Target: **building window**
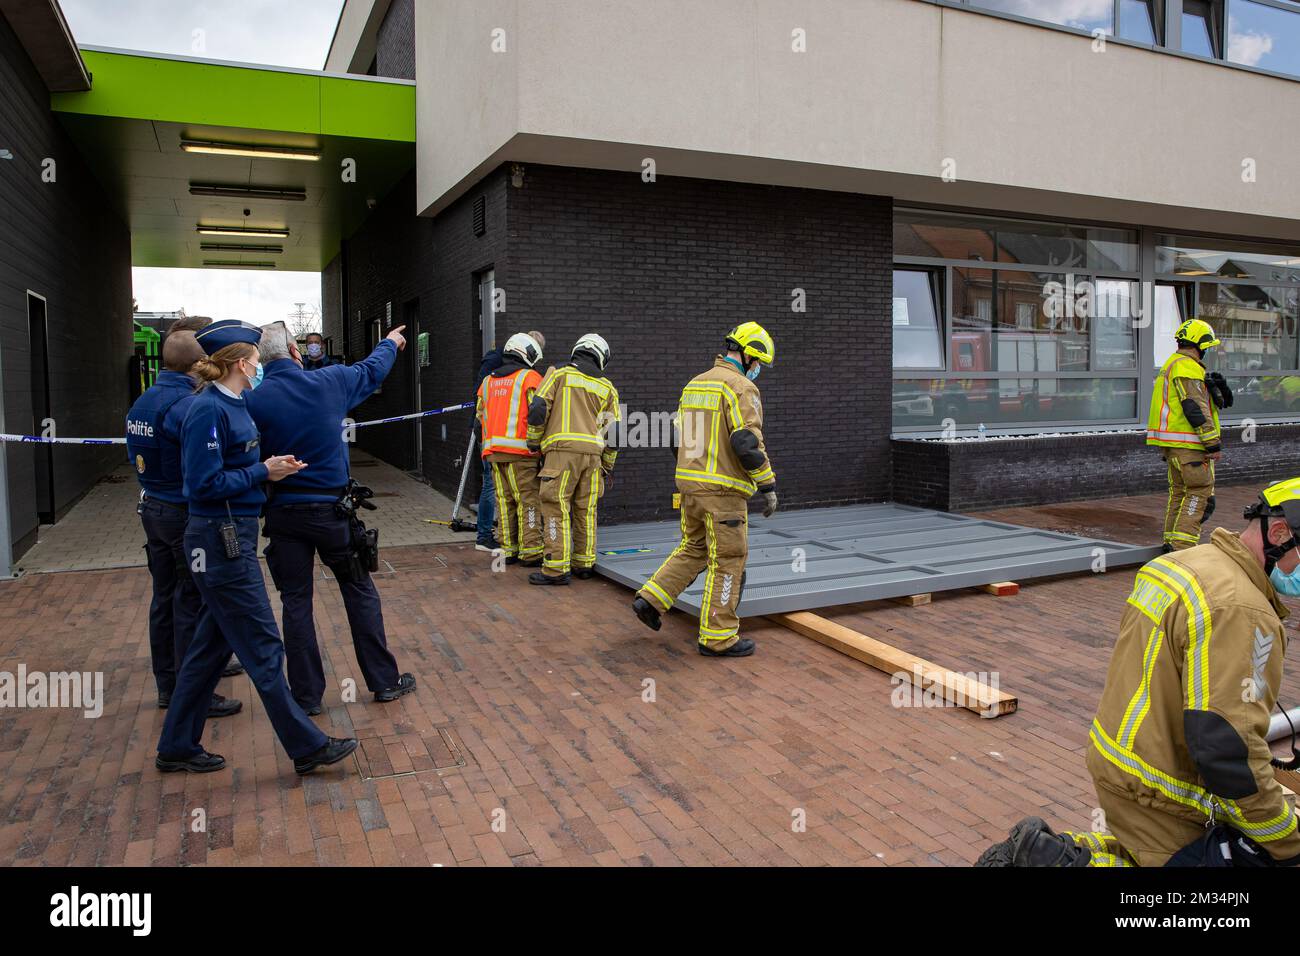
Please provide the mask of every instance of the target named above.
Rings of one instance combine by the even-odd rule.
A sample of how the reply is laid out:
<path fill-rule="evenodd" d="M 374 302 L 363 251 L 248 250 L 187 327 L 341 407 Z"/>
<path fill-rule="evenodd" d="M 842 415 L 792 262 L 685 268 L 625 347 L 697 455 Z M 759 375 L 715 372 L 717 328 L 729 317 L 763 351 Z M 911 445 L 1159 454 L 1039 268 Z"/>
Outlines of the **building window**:
<path fill-rule="evenodd" d="M 1222 4 L 1211 0 L 1184 0 L 1181 17 L 1182 51 L 1210 58 L 1222 58 L 1221 36 Z"/>
<path fill-rule="evenodd" d="M 1122 38 L 1153 45 L 1157 43 L 1157 26 L 1160 22 L 1160 7 L 1153 8 L 1152 0 L 1119 0 L 1119 28 L 1118 35 Z"/>
<path fill-rule="evenodd" d="M 939 273 L 934 270 L 909 270 L 894 270 L 893 277 L 892 323 L 893 333 L 893 363 L 895 368 L 920 369 L 941 369 L 944 363 L 940 314 L 938 280 Z"/>

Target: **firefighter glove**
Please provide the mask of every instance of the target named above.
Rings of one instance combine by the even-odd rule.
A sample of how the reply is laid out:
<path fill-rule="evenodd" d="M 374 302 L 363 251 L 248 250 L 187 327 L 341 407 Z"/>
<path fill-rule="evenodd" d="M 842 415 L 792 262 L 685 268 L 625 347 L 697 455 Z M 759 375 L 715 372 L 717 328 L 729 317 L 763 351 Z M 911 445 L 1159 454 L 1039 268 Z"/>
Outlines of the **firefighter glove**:
<path fill-rule="evenodd" d="M 776 492 L 773 490 L 764 492 L 764 502 L 763 517 L 768 518 L 777 512 L 778 508 L 778 500 Z"/>

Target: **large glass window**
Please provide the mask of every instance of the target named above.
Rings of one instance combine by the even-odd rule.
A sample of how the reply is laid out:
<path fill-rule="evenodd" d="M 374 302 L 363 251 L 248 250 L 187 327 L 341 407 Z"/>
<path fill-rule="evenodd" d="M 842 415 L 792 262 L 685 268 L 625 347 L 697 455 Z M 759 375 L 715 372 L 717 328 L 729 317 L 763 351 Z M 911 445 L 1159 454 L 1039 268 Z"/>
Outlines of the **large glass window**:
<path fill-rule="evenodd" d="M 1198 289 L 1197 317 L 1210 322 L 1222 344 L 1210 352 L 1207 365 L 1225 372 L 1234 371 L 1287 370 L 1297 368 L 1297 341 L 1296 336 L 1297 292 L 1295 288 L 1202 282 Z"/>
<path fill-rule="evenodd" d="M 1286 9 L 1245 0 L 1232 0 L 1229 10 L 1226 59 L 1233 62 L 1294 75 L 1300 75 L 1300 9 Z"/>
<path fill-rule="evenodd" d="M 895 271 L 894 280 L 895 428 L 925 428 L 952 420 L 958 429 L 1026 423 L 1041 424 L 1124 421 L 1134 416 L 1138 341 L 1133 322 L 1140 299 L 1138 235 L 1134 230 L 901 209 L 894 216 Z M 918 369 L 932 370 L 930 377 L 916 375 Z"/>
<path fill-rule="evenodd" d="M 1090 32 L 1100 30 L 1108 34 L 1113 33 L 1113 23 L 1114 13 L 1113 0 L 971 0 L 973 5 L 1046 22 L 1083 29 Z"/>
<path fill-rule="evenodd" d="M 1152 0 L 1120 0 L 1119 9 L 1119 36 L 1141 43 L 1155 44 L 1157 17 L 1152 7 Z"/>

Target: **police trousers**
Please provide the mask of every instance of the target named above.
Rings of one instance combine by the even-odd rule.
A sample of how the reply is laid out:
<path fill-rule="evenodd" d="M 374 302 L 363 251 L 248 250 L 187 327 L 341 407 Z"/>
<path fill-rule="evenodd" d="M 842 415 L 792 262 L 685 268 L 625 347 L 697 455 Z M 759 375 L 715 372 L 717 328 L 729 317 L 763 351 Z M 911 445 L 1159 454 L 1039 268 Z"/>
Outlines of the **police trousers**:
<path fill-rule="evenodd" d="M 739 620 L 735 612 L 741 597 L 748 551 L 747 532 L 747 499 L 737 494 L 682 493 L 680 510 L 681 540 L 676 548 L 637 594 L 664 613 L 703 570 L 706 575 L 699 622 L 699 640 L 711 650 L 726 650 L 739 640 Z"/>
<path fill-rule="evenodd" d="M 331 502 L 307 502 L 283 505 L 271 505 L 266 508 L 265 532 L 270 541 L 264 557 L 282 602 L 282 616 L 289 685 L 296 701 L 306 709 L 321 704 L 326 681 L 314 624 L 313 605 L 316 554 L 331 571 L 344 604 L 358 664 L 368 690 L 375 692 L 397 686 L 399 676 L 396 661 L 387 646 L 380 597 L 370 574 L 363 569 L 358 577 L 352 577 L 348 558 L 353 546 L 349 520 L 337 514 Z"/>
<path fill-rule="evenodd" d="M 284 652 L 257 556 L 258 518 L 235 516 L 241 554 L 227 559 L 219 527 L 229 519 L 189 516 L 183 545 L 204 604 L 192 643 L 182 663 L 158 745 L 159 755 L 174 759 L 196 756 L 204 750 L 200 743 L 211 697 L 233 648 L 258 696 L 284 749 L 293 759 L 307 756 L 324 746 L 328 740 L 293 700 L 283 673 Z"/>
<path fill-rule="evenodd" d="M 188 516 L 186 508 L 151 499 L 143 499 L 137 508 L 146 537 L 145 547 L 148 567 L 152 580 L 152 594 L 149 611 L 149 635 L 152 669 L 159 694 L 171 694 L 175 688 L 177 671 L 192 641 L 203 605 L 202 598 L 190 572 L 183 541 Z"/>

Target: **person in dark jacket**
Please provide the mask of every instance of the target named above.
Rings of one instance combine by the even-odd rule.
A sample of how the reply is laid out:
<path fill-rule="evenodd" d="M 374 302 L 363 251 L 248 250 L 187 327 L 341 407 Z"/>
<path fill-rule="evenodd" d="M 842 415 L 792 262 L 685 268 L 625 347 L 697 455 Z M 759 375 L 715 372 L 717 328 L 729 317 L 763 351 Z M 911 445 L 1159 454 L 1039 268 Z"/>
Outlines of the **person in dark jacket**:
<path fill-rule="evenodd" d="M 326 737 L 294 701 L 283 673 L 284 652 L 258 561 L 258 516 L 265 501 L 264 485 L 297 474 L 309 465 L 286 455 L 260 460 L 260 437 L 242 397 L 263 378 L 256 345 L 261 329 L 246 322 L 228 320 L 211 324 L 195 337 L 208 356 L 194 365 L 194 374 L 206 383 L 191 405 L 181 431 L 183 489 L 189 511 L 183 546 L 205 605 L 193 640 L 180 669 L 159 741 L 155 767 L 164 772 L 212 772 L 226 767 L 224 757 L 206 751 L 201 742 L 210 697 L 232 648 L 244 665 L 276 733 L 300 775 L 341 760 L 357 748 L 357 739 Z"/>
<path fill-rule="evenodd" d="M 357 660 L 366 684 L 377 702 L 391 702 L 415 689 L 415 677 L 401 672 L 387 645 L 379 594 L 366 568 L 356 559 L 352 520 L 335 506 L 344 494 L 349 478 L 349 448 L 339 423 L 381 385 L 405 344 L 401 326 L 391 331 L 368 358 L 350 366 L 336 365 L 310 373 L 300 367 L 301 355 L 283 323 L 273 323 L 263 328 L 259 351 L 266 372 L 263 384 L 245 400 L 267 453 L 311 461 L 311 469 L 273 486 L 265 512 L 265 535 L 271 540 L 266 552 L 267 565 L 282 599 L 284 640 L 290 688 L 296 701 L 312 716 L 321 712 L 326 680 L 313 621 L 314 563 L 317 553 L 333 575 L 345 605 Z"/>
<path fill-rule="evenodd" d="M 188 372 L 204 355 L 191 330 L 170 332 L 162 348 L 163 369 L 155 382 L 130 408 L 126 421 L 127 451 L 142 490 L 137 509 L 146 537 L 146 557 L 153 584 L 149 616 L 150 651 L 159 708 L 168 708 L 176 681 L 176 674 L 193 638 L 203 603 L 190 571 L 183 540 L 189 510 L 183 493 L 180 438 L 181 426 L 195 397 L 195 380 Z M 213 694 L 208 711 L 208 718 L 228 717 L 241 711 L 241 702 Z"/>
<path fill-rule="evenodd" d="M 492 552 L 500 547 L 494 532 L 496 520 L 495 487 L 492 469 L 484 460 L 481 464 L 482 472 L 482 483 L 477 513 L 477 533 L 476 550 Z M 503 365 L 504 359 L 503 349 L 495 348 L 485 353 L 482 358 L 475 384 L 476 393 L 485 378 Z"/>
<path fill-rule="evenodd" d="M 325 353 L 322 334 L 313 332 L 306 335 L 306 355 L 300 356 L 303 369 L 311 371 L 340 364 Z"/>

